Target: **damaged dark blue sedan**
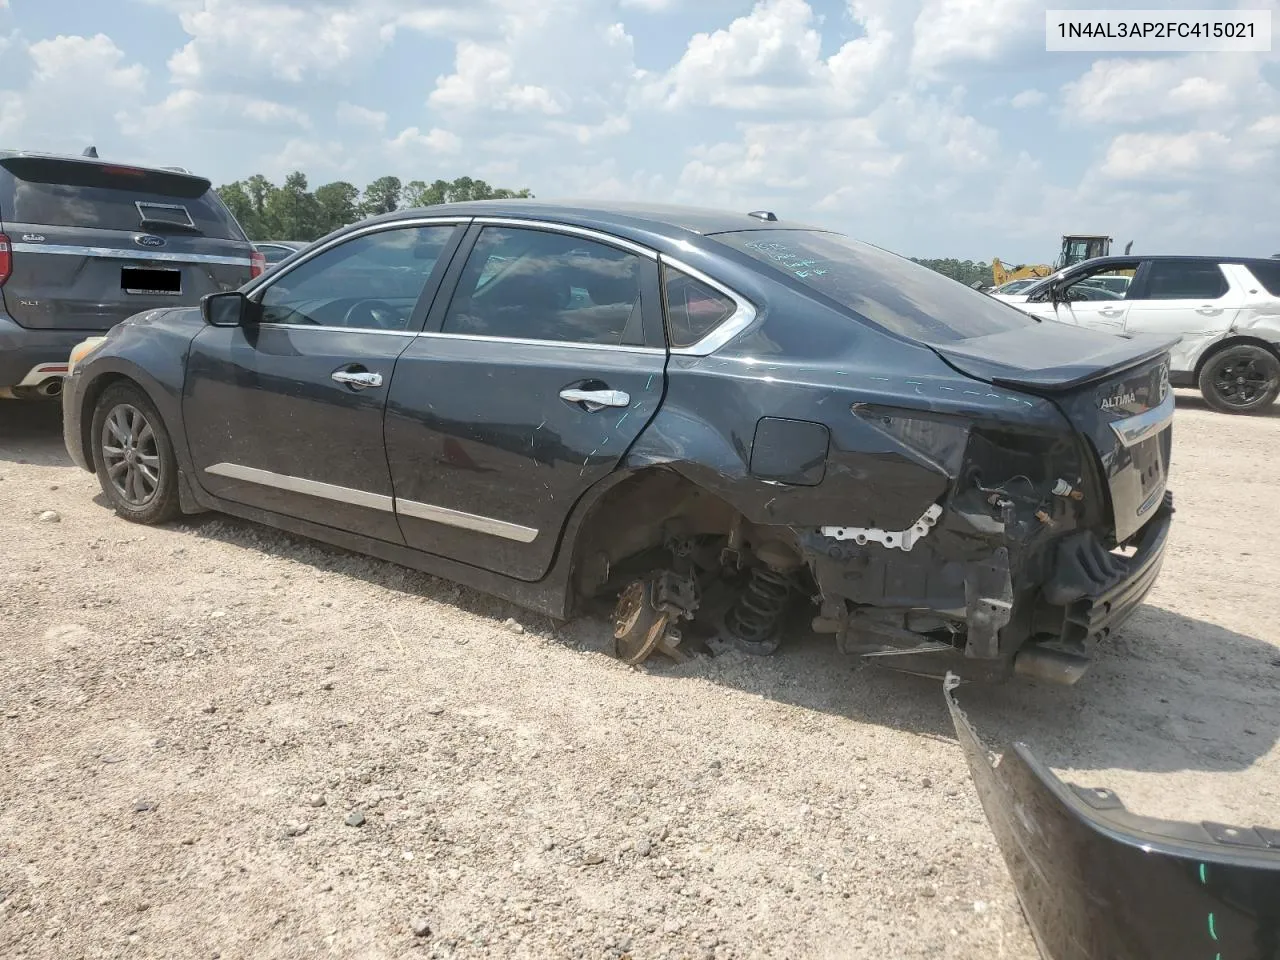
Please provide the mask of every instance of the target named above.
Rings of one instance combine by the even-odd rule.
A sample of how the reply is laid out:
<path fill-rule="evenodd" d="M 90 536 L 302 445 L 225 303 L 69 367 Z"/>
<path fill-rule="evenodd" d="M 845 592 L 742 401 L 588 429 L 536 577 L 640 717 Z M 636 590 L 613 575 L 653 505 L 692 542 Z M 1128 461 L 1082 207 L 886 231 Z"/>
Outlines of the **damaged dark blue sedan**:
<path fill-rule="evenodd" d="M 601 601 L 612 613 L 618 656 L 635 663 L 657 651 L 679 658 L 694 646 L 771 653 L 801 615 L 846 652 L 914 673 L 1000 681 L 1016 672 L 1071 683 L 1103 642 L 1138 606 L 1158 575 L 1174 508 L 1166 490 L 1173 412 L 1166 339 L 1116 336 L 1032 317 L 880 248 L 773 216 L 650 206 L 494 201 L 398 212 L 337 231 L 241 289 L 208 295 L 200 307 L 149 310 L 77 349 L 63 395 L 66 445 L 123 518 L 150 524 L 213 509 L 447 577 L 561 619 Z"/>

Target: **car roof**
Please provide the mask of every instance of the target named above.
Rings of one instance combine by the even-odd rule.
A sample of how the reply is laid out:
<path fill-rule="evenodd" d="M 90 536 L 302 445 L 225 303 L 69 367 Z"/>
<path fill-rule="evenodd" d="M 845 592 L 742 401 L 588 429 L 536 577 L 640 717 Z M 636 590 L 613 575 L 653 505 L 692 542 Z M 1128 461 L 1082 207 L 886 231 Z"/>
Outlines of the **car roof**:
<path fill-rule="evenodd" d="M 831 231 L 819 227 L 780 219 L 768 220 L 742 212 L 735 212 L 689 206 L 607 201 L 579 200 L 552 201 L 531 199 L 506 199 L 502 200 L 466 201 L 409 210 L 400 210 L 373 219 L 383 221 L 446 214 L 451 216 L 502 217 L 548 220 L 573 225 L 641 230 L 675 239 L 689 233 L 708 236 L 720 233 L 756 230 L 798 229 Z"/>
<path fill-rule="evenodd" d="M 1243 263 L 1243 264 L 1268 262 L 1270 258 L 1254 256 L 1238 257 L 1234 256 L 1189 255 L 1132 254 L 1127 256 L 1115 255 L 1093 258 L 1074 265 L 1069 269 L 1073 270 L 1087 265 L 1091 267 L 1134 263 L 1134 261 L 1148 261 L 1155 260 L 1164 261 L 1216 263 Z"/>

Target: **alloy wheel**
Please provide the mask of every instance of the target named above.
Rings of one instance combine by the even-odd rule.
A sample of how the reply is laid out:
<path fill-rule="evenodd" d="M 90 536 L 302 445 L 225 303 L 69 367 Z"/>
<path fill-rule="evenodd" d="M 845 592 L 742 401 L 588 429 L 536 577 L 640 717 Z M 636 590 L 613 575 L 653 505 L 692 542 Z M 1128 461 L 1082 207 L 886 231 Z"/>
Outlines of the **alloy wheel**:
<path fill-rule="evenodd" d="M 1214 384 L 1223 402 L 1233 406 L 1250 406 L 1268 393 L 1275 385 L 1276 377 L 1261 367 L 1256 358 L 1243 357 L 1226 362 L 1218 370 L 1214 378 Z"/>
<path fill-rule="evenodd" d="M 131 404 L 121 403 L 112 408 L 103 424 L 100 445 L 108 479 L 115 492 L 130 506 L 143 507 L 154 499 L 161 486 L 161 460 L 155 432 L 143 412 Z"/>

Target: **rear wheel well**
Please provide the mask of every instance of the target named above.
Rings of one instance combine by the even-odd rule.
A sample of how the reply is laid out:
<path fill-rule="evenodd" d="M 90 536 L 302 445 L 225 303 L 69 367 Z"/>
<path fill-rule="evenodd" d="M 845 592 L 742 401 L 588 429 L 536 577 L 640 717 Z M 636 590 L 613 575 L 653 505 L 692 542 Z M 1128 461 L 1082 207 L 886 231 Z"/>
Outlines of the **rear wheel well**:
<path fill-rule="evenodd" d="M 1204 368 L 1213 357 L 1224 350 L 1234 347 L 1248 345 L 1261 347 L 1280 359 L 1280 350 L 1278 350 L 1277 345 L 1260 338 L 1244 335 L 1238 335 L 1219 341 L 1206 350 L 1198 361 L 1192 374 L 1193 382 L 1197 383 Z"/>
<path fill-rule="evenodd" d="M 592 506 L 574 543 L 571 589 L 575 600 L 596 595 L 609 580 L 611 572 L 621 563 L 664 545 L 671 536 L 728 535 L 740 518 L 738 511 L 726 502 L 669 469 L 658 467 L 640 471 L 612 488 Z"/>

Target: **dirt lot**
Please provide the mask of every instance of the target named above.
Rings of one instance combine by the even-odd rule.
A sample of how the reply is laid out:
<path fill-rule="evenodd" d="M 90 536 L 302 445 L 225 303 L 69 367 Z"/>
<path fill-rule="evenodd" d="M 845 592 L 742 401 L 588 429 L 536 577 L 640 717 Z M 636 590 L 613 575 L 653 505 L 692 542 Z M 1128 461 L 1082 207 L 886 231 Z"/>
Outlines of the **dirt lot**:
<path fill-rule="evenodd" d="M 632 670 L 609 658 L 602 623 L 561 626 L 420 574 L 216 516 L 158 530 L 128 525 L 105 509 L 94 478 L 73 468 L 62 451 L 55 411 L 4 404 L 0 418 L 0 957 L 355 957 L 1025 957 L 1035 952 L 955 743 L 937 684 L 862 668 L 817 641 L 799 640 L 770 661 L 732 657 Z M 1018 736 L 1072 780 L 1117 788 L 1133 809 L 1157 815 L 1276 825 L 1280 818 L 1280 655 L 1276 479 L 1280 469 L 1280 417 L 1222 417 L 1183 395 L 1176 425 L 1174 486 L 1180 511 L 1171 555 L 1149 604 L 1078 687 L 1069 690 L 1021 685 L 961 691 L 972 719 L 991 742 Z"/>

